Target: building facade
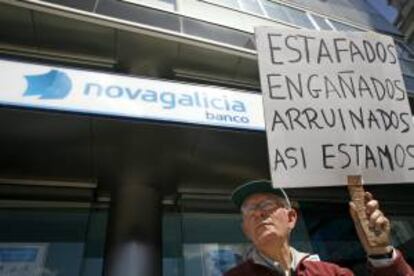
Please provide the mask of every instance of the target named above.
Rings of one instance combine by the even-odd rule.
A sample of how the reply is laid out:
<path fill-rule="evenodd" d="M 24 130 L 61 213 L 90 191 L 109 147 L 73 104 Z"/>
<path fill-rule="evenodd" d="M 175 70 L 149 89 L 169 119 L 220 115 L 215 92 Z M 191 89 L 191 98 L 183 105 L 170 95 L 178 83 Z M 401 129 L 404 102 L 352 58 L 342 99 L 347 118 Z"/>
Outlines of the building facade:
<path fill-rule="evenodd" d="M 388 3 L 398 10 L 398 15 L 395 21 L 394 25 L 404 34 L 406 43 L 412 49 L 414 49 L 414 3 L 411 1 L 404 0 L 406 1 L 393 0 Z M 411 59 L 413 58 L 411 55 Z"/>
<path fill-rule="evenodd" d="M 341 31 L 373 31 L 392 36 L 396 43 L 405 84 L 413 107 L 414 83 L 413 55 L 400 31 L 381 16 L 365 0 L 293 0 L 45 0 L 0 0 L 0 89 L 0 126 L 0 220 L 5 227 L 0 228 L 0 275 L 82 275 L 220 275 L 239 261 L 248 244 L 241 231 L 239 213 L 229 201 L 230 190 L 246 180 L 270 178 L 260 92 L 259 76 L 253 31 L 255 26 L 263 25 L 288 28 Z M 346 189 L 341 187 L 310 189 L 290 189 L 289 193 L 299 210 L 301 216 L 291 242 L 300 250 L 317 252 L 324 259 L 349 267 L 358 275 L 365 275 L 365 257 L 348 214 Z M 414 227 L 413 188 L 408 184 L 388 184 L 368 187 L 381 202 L 393 222 L 393 244 L 406 254 L 409 263 L 413 265 Z M 18 96 L 10 96 L 14 90 L 20 91 Z"/>

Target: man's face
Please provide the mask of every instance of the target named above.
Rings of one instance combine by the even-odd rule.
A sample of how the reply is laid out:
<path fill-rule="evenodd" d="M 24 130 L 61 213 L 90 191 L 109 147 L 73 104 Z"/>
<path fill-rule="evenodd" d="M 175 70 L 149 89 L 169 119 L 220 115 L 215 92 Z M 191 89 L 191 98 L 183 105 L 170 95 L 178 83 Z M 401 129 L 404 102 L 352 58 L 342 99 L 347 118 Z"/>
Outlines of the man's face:
<path fill-rule="evenodd" d="M 279 246 L 288 241 L 289 235 L 296 223 L 297 215 L 295 210 L 287 208 L 283 200 L 272 194 L 254 194 L 247 198 L 242 205 L 243 225 L 243 230 L 257 248 L 265 246 Z"/>

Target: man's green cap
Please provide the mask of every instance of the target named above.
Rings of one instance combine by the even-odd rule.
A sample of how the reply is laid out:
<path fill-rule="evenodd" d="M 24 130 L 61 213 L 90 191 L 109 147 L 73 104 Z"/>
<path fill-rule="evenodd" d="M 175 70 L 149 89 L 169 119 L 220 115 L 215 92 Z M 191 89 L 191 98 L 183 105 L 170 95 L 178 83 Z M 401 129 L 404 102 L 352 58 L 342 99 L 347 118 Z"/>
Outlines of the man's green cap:
<path fill-rule="evenodd" d="M 231 196 L 232 202 L 240 208 L 245 200 L 250 196 L 254 194 L 258 194 L 267 193 L 274 194 L 285 200 L 290 209 L 291 206 L 290 201 L 285 191 L 281 188 L 277 188 L 273 187 L 271 181 L 267 180 L 253 180 L 255 181 L 250 181 L 239 186 L 234 190 Z"/>

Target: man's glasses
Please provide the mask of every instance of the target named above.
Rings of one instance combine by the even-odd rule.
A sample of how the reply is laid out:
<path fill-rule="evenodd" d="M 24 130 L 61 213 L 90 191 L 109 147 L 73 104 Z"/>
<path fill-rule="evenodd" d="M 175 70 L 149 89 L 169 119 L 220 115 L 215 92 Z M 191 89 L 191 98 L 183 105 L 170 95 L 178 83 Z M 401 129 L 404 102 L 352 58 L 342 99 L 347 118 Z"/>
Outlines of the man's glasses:
<path fill-rule="evenodd" d="M 251 215 L 256 211 L 260 211 L 269 212 L 281 207 L 284 207 L 284 204 L 280 202 L 276 202 L 275 200 L 269 199 L 256 204 L 252 204 L 244 205 L 241 208 L 242 214 L 246 216 L 250 216 Z"/>

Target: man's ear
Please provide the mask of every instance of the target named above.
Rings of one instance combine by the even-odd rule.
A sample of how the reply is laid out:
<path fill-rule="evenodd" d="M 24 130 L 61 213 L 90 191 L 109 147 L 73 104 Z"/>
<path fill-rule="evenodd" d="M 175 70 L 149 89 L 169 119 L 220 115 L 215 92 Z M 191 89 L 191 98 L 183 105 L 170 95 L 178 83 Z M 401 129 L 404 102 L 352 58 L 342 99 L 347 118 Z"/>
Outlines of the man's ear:
<path fill-rule="evenodd" d="M 244 222 L 244 220 L 242 220 L 241 225 L 242 230 L 245 236 L 248 240 L 251 240 L 250 235 L 250 233 L 249 233 L 247 228 Z"/>
<path fill-rule="evenodd" d="M 288 210 L 288 224 L 290 229 L 293 229 L 295 227 L 298 216 L 296 210 L 293 208 L 292 208 Z"/>

